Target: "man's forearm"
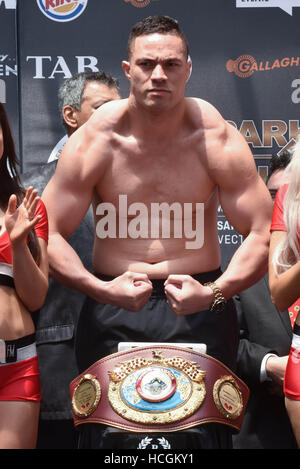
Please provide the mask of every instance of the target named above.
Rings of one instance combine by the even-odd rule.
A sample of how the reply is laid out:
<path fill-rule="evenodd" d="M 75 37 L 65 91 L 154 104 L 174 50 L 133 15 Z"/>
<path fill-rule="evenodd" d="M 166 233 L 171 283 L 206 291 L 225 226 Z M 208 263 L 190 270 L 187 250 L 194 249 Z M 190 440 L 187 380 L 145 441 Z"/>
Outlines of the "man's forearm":
<path fill-rule="evenodd" d="M 100 285 L 102 282 L 91 274 L 85 267 L 76 252 L 64 238 L 59 234 L 51 234 L 49 238 L 48 250 L 50 275 L 58 282 L 68 287 L 79 291 L 95 299 L 98 299 L 99 289 Z"/>
<path fill-rule="evenodd" d="M 101 303 L 115 305 L 131 311 L 138 311 L 149 299 L 152 289 L 152 285 L 146 274 L 142 274 L 127 272 L 109 282 L 100 280 L 87 270 L 82 263 L 76 252 L 60 234 L 56 233 L 50 235 L 48 248 L 50 269 L 50 274 L 60 283 L 66 286 L 77 290 Z"/>
<path fill-rule="evenodd" d="M 234 295 L 248 288 L 262 278 L 266 273 L 268 269 L 268 237 L 258 234 L 250 233 L 237 250 L 233 256 L 226 270 L 216 282 L 222 291 L 226 299 L 230 298 Z"/>

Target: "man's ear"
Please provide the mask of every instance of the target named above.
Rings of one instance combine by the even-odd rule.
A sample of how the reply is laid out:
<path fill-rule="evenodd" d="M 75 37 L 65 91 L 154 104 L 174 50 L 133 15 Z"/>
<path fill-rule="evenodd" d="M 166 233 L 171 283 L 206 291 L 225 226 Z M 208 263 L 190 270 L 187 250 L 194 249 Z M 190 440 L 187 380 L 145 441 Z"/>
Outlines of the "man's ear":
<path fill-rule="evenodd" d="M 63 118 L 66 123 L 68 126 L 74 128 L 72 129 L 77 129 L 78 125 L 77 118 L 77 110 L 71 106 L 69 105 L 67 105 L 63 107 L 62 112 Z"/>
<path fill-rule="evenodd" d="M 188 76 L 186 81 L 188 81 L 190 79 L 192 72 L 192 61 L 190 56 L 189 54 L 187 62 L 188 66 Z"/>
<path fill-rule="evenodd" d="M 125 75 L 130 81 L 130 63 L 127 61 L 122 61 L 122 67 Z"/>

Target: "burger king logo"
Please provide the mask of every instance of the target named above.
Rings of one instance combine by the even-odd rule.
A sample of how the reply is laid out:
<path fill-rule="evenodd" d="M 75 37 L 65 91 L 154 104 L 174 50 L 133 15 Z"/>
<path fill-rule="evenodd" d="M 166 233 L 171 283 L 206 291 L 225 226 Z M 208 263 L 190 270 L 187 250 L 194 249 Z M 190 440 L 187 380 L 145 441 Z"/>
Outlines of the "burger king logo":
<path fill-rule="evenodd" d="M 151 0 L 125 0 L 126 3 L 129 3 L 136 7 L 141 7 L 139 8 L 145 7 L 150 4 Z"/>
<path fill-rule="evenodd" d="M 62 22 L 66 22 L 71 21 L 75 19 L 82 14 L 86 7 L 89 0 L 37 0 L 38 5 L 43 14 L 53 21 Z"/>

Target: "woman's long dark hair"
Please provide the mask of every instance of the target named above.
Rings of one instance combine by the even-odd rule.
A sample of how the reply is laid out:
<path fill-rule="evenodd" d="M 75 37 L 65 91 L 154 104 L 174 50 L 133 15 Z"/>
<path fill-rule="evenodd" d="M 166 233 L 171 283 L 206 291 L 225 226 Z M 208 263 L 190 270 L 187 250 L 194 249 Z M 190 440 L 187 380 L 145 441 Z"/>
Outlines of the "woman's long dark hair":
<path fill-rule="evenodd" d="M 15 151 L 15 147 L 5 109 L 2 103 L 0 103 L 0 125 L 2 129 L 3 137 L 3 153 L 0 157 L 0 205 L 3 210 L 7 209 L 9 199 L 12 194 L 16 194 L 18 206 L 22 201 L 25 194 L 25 189 L 22 187 L 17 169 L 19 162 Z M 32 230 L 29 235 L 28 240 L 28 245 L 33 257 L 38 264 L 40 260 L 40 252 L 39 245 L 36 238 L 34 230 Z"/>

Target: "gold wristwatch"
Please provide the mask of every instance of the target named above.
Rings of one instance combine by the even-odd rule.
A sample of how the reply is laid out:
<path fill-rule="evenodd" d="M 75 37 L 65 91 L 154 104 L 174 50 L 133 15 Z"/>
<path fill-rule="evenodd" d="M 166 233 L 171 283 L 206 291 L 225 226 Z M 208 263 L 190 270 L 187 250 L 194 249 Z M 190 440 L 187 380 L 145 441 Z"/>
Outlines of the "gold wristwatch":
<path fill-rule="evenodd" d="M 208 282 L 203 285 L 209 287 L 213 290 L 215 298 L 210 307 L 210 311 L 214 312 L 219 313 L 223 311 L 225 307 L 226 301 L 219 287 L 213 282 Z"/>

